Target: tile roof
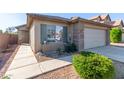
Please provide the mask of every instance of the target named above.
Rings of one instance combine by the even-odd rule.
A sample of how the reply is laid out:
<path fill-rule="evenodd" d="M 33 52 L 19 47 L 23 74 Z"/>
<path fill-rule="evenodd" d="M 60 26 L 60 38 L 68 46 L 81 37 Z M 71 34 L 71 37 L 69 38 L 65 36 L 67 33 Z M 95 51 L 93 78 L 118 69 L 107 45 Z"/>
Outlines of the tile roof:
<path fill-rule="evenodd" d="M 90 20 L 94 20 L 95 19 L 100 18 L 100 16 L 94 16 L 90 18 Z"/>
<path fill-rule="evenodd" d="M 35 17 L 43 17 L 51 19 L 61 20 L 66 21 L 70 21 L 70 19 L 61 17 L 56 16 L 46 15 L 35 13 L 27 13 L 27 15 Z"/>
<path fill-rule="evenodd" d="M 79 20 L 85 23 L 87 23 L 99 26 L 109 27 L 110 29 L 111 25 L 103 23 L 97 22 L 90 20 L 78 17 L 74 17 L 74 20 L 72 20 L 72 22 L 75 21 L 75 20 Z"/>
<path fill-rule="evenodd" d="M 117 26 L 121 25 L 122 21 L 121 19 L 117 19 L 119 20 L 111 21 L 109 24 L 113 26 Z"/>
<path fill-rule="evenodd" d="M 102 20 L 104 20 L 108 15 L 109 14 L 105 14 L 96 16 L 90 18 L 90 20 L 93 20 L 99 18 Z"/>
<path fill-rule="evenodd" d="M 101 19 L 103 20 L 109 15 L 105 14 L 107 15 L 100 15 Z"/>
<path fill-rule="evenodd" d="M 71 23 L 72 22 L 76 22 L 80 20 L 84 22 L 85 22 L 96 25 L 96 24 L 100 26 L 104 26 L 111 27 L 109 26 L 111 25 L 102 23 L 91 21 L 93 20 L 90 20 L 78 17 L 77 16 L 71 17 L 71 19 L 60 17 L 56 16 L 52 16 L 39 14 L 32 13 L 28 13 L 27 16 L 34 18 L 33 17 L 35 18 L 36 17 L 48 20 L 49 19 L 53 20 L 57 20 L 66 22 Z"/>
<path fill-rule="evenodd" d="M 22 25 L 17 26 L 14 28 L 18 29 L 22 27 L 26 27 L 26 24 L 24 24 Z"/>

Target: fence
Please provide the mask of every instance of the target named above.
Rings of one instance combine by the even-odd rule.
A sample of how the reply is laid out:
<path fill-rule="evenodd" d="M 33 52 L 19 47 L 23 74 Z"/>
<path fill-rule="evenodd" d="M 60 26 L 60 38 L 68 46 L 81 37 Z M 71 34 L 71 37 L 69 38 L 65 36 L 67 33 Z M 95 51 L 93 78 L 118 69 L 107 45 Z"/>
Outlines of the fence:
<path fill-rule="evenodd" d="M 0 51 L 7 48 L 8 46 L 8 44 L 17 44 L 18 40 L 18 36 L 13 34 L 0 34 Z"/>

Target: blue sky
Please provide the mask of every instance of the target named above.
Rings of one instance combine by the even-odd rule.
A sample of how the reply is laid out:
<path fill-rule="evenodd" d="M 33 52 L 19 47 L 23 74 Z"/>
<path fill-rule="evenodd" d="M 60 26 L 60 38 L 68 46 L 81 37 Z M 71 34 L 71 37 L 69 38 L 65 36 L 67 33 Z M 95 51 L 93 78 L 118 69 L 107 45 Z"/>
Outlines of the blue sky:
<path fill-rule="evenodd" d="M 4 30 L 4 32 L 7 27 L 15 26 L 19 25 L 27 23 L 26 22 L 26 14 L 24 13 L 19 13 L 11 14 L 13 13 L 9 14 L 11 13 L 7 14 L 0 14 L 0 29 Z M 47 15 L 59 16 L 62 17 L 69 18 L 73 16 L 79 16 L 83 18 L 89 18 L 93 16 L 99 15 L 101 13 L 44 13 Z M 124 13 L 110 13 L 110 16 L 112 20 L 119 19 L 120 19 L 124 20 Z"/>

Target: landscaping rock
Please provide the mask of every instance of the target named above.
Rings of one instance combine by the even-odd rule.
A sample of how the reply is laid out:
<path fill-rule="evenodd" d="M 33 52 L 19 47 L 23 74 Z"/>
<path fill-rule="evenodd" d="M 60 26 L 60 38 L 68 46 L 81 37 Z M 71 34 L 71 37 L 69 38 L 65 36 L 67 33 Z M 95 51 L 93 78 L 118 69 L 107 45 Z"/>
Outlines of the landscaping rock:
<path fill-rule="evenodd" d="M 39 52 L 35 55 L 39 56 L 43 56 L 45 55 L 41 52 Z"/>

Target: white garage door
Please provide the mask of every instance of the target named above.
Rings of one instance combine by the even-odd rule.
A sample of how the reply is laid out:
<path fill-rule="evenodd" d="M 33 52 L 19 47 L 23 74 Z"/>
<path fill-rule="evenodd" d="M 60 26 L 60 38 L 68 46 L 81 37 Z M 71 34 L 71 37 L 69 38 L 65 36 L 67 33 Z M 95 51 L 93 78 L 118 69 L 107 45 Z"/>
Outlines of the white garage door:
<path fill-rule="evenodd" d="M 84 31 L 84 49 L 92 48 L 100 46 L 104 46 L 105 44 L 105 30 L 93 29 L 85 28 Z"/>

